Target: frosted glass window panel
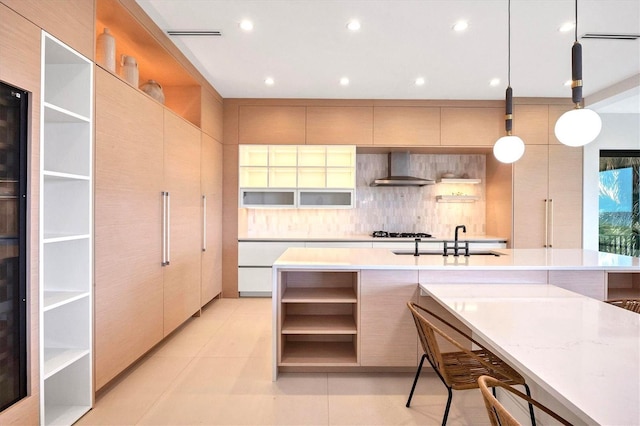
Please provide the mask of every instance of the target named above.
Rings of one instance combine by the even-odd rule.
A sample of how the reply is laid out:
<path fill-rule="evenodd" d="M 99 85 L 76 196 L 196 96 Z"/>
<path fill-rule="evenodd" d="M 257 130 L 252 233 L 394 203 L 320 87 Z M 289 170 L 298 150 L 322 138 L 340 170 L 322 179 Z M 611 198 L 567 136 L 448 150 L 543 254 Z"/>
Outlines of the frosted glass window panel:
<path fill-rule="evenodd" d="M 296 168 L 274 168 L 272 166 L 269 170 L 269 188 L 295 188 L 297 184 Z"/>
<path fill-rule="evenodd" d="M 261 190 L 259 191 L 243 190 L 240 195 L 241 207 L 267 207 L 278 208 L 295 207 L 296 204 L 295 199 L 295 191 L 271 191 Z"/>
<path fill-rule="evenodd" d="M 303 188 L 326 188 L 326 168 L 298 168 L 298 187 Z"/>
<path fill-rule="evenodd" d="M 351 188 L 355 187 L 355 170 L 351 168 L 331 168 L 327 170 L 326 185 L 327 188 Z"/>
<path fill-rule="evenodd" d="M 300 191 L 299 198 L 299 207 L 318 208 L 326 207 L 327 208 L 353 208 L 353 191 L 310 191 Z"/>
<path fill-rule="evenodd" d="M 326 147 L 322 146 L 299 146 L 298 157 L 298 167 L 324 167 L 326 164 Z"/>
<path fill-rule="evenodd" d="M 242 167 L 240 170 L 239 185 L 240 187 L 253 188 L 266 188 L 268 184 L 269 175 L 267 167 Z"/>
<path fill-rule="evenodd" d="M 297 146 L 275 146 L 271 145 L 273 146 L 269 146 L 269 165 L 272 167 L 288 166 L 293 167 L 297 165 Z"/>
<path fill-rule="evenodd" d="M 356 162 L 356 151 L 355 146 L 329 146 L 327 148 L 326 159 L 326 163 L 327 167 L 354 167 Z"/>
<path fill-rule="evenodd" d="M 239 166 L 262 166 L 266 167 L 268 164 L 268 147 L 260 145 L 240 145 L 239 150 Z"/>

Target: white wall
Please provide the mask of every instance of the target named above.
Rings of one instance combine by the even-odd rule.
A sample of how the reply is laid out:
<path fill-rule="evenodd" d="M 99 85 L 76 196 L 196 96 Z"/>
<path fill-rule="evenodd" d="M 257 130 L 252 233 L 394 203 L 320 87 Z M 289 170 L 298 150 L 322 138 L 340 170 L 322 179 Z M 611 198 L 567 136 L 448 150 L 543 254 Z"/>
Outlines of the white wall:
<path fill-rule="evenodd" d="M 631 149 L 640 150 L 640 114 L 601 114 L 603 124 L 602 131 L 596 140 L 584 147 L 583 180 L 583 248 L 598 250 L 598 212 L 599 206 L 598 201 L 599 189 L 599 162 L 600 150 L 613 149 Z"/>

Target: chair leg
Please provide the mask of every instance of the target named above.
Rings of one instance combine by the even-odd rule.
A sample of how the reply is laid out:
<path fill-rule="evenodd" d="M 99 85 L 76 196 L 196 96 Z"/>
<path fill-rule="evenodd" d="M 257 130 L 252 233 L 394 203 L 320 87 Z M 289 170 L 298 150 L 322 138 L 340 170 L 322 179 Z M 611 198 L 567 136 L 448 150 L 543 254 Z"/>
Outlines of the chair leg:
<path fill-rule="evenodd" d="M 533 405 L 530 403 L 528 403 L 532 426 L 536 426 L 535 416 L 534 414 Z M 525 383 L 524 385 L 526 393 L 529 398 L 531 398 L 531 395 L 529 386 Z"/>
<path fill-rule="evenodd" d="M 452 399 L 452 389 L 448 386 L 447 385 L 448 394 L 448 398 L 442 422 L 442 426 L 446 426 L 446 424 Z"/>
<path fill-rule="evenodd" d="M 423 354 L 420 361 L 419 365 L 417 369 L 413 384 L 405 407 L 409 407 L 411 402 L 412 397 L 420 375 L 423 364 L 424 361 L 427 356 L 426 354 Z"/>

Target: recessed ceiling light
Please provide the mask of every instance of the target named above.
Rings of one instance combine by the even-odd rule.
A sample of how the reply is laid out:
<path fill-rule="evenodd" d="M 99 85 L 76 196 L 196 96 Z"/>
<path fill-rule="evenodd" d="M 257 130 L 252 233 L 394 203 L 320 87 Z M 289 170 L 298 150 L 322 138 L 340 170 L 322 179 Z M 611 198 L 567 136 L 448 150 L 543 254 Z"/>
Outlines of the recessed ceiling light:
<path fill-rule="evenodd" d="M 575 27 L 575 23 L 573 22 L 565 22 L 567 23 L 563 23 L 559 28 L 558 31 L 563 32 L 567 32 L 573 30 Z"/>
<path fill-rule="evenodd" d="M 420 86 L 424 85 L 425 83 L 425 79 L 422 77 L 417 77 L 415 81 L 415 85 Z"/>
<path fill-rule="evenodd" d="M 270 86 L 274 85 L 275 82 L 273 78 L 271 77 L 267 77 L 264 82 L 265 82 L 266 85 Z"/>
<path fill-rule="evenodd" d="M 349 84 L 349 79 L 346 77 L 342 77 L 340 80 L 340 84 L 344 86 L 350 85 Z"/>
<path fill-rule="evenodd" d="M 489 84 L 493 87 L 498 86 L 500 83 L 500 79 L 498 78 L 494 78 L 490 80 Z"/>
<path fill-rule="evenodd" d="M 247 31 L 251 31 L 253 28 L 253 22 L 249 20 L 242 20 L 239 25 L 242 30 Z"/>
<path fill-rule="evenodd" d="M 457 22 L 453 25 L 453 30 L 459 32 L 466 30 L 468 27 L 468 22 L 462 20 Z"/>
<path fill-rule="evenodd" d="M 361 27 L 361 25 L 359 21 L 354 19 L 348 22 L 347 27 L 350 31 L 358 31 Z"/>

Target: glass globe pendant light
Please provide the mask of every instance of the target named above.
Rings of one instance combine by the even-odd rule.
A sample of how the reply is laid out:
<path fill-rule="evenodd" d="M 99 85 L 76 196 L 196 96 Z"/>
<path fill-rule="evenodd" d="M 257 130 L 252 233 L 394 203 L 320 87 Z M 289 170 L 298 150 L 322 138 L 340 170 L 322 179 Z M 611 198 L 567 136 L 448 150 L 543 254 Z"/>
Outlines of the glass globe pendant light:
<path fill-rule="evenodd" d="M 525 147 L 523 140 L 517 136 L 512 135 L 513 109 L 513 92 L 510 83 L 510 58 L 511 42 L 510 38 L 511 20 L 511 15 L 510 0 L 508 2 L 508 86 L 506 90 L 505 107 L 505 125 L 506 135 L 498 139 L 495 144 L 493 150 L 494 155 L 497 160 L 503 163 L 512 163 L 520 159 L 524 155 Z"/>
<path fill-rule="evenodd" d="M 575 105 L 575 108 L 563 114 L 557 121 L 555 125 L 555 134 L 557 139 L 562 143 L 568 146 L 576 147 L 583 146 L 593 141 L 599 134 L 601 130 L 602 124 L 600 117 L 595 111 L 588 109 L 582 107 L 582 47 L 577 38 L 577 0 L 575 0 L 575 39 L 572 49 L 572 100 Z"/>

